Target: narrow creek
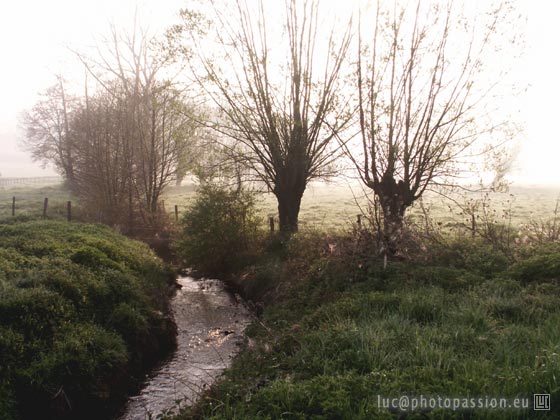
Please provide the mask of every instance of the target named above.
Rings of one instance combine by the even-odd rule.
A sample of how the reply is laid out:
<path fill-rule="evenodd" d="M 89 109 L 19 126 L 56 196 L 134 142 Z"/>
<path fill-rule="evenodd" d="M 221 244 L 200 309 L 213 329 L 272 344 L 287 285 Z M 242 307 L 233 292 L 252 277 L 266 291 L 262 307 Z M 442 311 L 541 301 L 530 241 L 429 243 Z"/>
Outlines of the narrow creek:
<path fill-rule="evenodd" d="M 206 279 L 199 280 L 186 276 L 178 277 L 178 282 L 181 287 L 171 301 L 171 305 L 178 331 L 176 351 L 170 359 L 148 375 L 138 395 L 130 397 L 119 420 L 140 420 L 154 418 L 163 411 L 176 408 L 175 400 L 182 400 L 181 405 L 192 404 L 201 392 L 210 386 L 230 363 L 232 357 L 237 353 L 242 342 L 244 329 L 250 322 L 250 312 L 236 297 L 227 291 L 221 281 Z"/>

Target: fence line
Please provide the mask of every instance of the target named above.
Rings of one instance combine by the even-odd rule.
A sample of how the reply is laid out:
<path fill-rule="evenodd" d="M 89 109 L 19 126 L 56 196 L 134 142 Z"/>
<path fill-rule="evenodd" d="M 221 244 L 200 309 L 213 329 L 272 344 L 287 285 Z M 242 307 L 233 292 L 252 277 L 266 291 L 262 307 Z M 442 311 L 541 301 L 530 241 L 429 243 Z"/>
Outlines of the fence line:
<path fill-rule="evenodd" d="M 45 219 L 48 217 L 49 201 L 48 197 L 45 197 L 43 201 L 42 208 L 42 218 Z M 72 221 L 72 201 L 66 201 L 66 217 L 67 221 Z M 17 202 L 16 196 L 13 196 L 11 202 L 11 215 L 16 216 Z M 269 229 L 272 234 L 275 230 L 275 217 L 269 215 L 268 220 Z M 174 205 L 173 211 L 175 222 L 178 223 L 179 221 L 179 215 L 180 213 L 178 205 Z M 357 215 L 357 223 L 361 228 L 361 219 L 362 215 Z M 161 205 L 161 209 L 165 212 L 165 203 L 162 199 Z M 41 204 L 37 203 L 38 209 L 40 209 Z"/>
<path fill-rule="evenodd" d="M 53 184 L 62 182 L 62 178 L 59 176 L 44 176 L 40 177 L 0 177 L 0 187 L 10 186 L 17 185 L 32 185 Z"/>

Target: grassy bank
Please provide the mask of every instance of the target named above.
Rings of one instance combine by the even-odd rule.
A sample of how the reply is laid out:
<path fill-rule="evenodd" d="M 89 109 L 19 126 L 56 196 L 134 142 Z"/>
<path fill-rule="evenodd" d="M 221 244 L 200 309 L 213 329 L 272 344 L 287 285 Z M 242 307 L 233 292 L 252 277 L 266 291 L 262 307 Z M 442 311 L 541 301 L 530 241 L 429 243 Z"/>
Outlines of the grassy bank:
<path fill-rule="evenodd" d="M 171 348 L 174 342 L 174 324 L 165 314 L 168 290 L 175 277 L 144 244 L 130 240 L 102 226 L 50 221 L 26 221 L 18 217 L 0 222 L 0 347 L 0 420 L 65 418 L 96 419 L 105 418 L 127 389 L 149 364 Z"/>
<path fill-rule="evenodd" d="M 547 418 L 560 416 L 560 244 L 517 247 L 512 253 L 506 254 L 479 240 L 453 239 L 427 250 L 423 257 L 405 262 L 390 262 L 386 270 L 354 239 L 348 236 L 334 237 L 321 234 L 298 234 L 288 242 L 271 238 L 257 261 L 238 276 L 238 286 L 264 309 L 260 321 L 249 327 L 247 345 L 220 383 L 194 407 L 186 410 L 178 419 L 262 419 L 483 418 Z M 464 398 L 458 411 L 442 408 L 425 408 L 409 412 L 379 407 L 380 398 L 397 398 L 402 395 L 414 396 Z M 514 405 L 516 398 L 528 399 L 529 408 L 484 409 L 477 405 L 486 398 L 507 398 Z M 533 396 L 537 393 L 551 394 L 552 411 L 533 411 Z"/>

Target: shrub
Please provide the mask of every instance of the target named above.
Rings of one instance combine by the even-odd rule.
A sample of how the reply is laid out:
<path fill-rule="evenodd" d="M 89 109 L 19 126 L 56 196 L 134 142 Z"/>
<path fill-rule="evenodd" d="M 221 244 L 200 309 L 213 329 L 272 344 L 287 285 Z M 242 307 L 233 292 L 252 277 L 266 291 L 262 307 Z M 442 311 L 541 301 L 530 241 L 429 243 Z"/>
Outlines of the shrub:
<path fill-rule="evenodd" d="M 137 309 L 126 303 L 120 303 L 112 313 L 109 319 L 109 324 L 124 338 L 127 343 L 134 344 L 136 343 L 139 337 L 146 334 L 148 329 L 148 323 L 145 317 Z"/>
<path fill-rule="evenodd" d="M 0 319 L 2 324 L 22 333 L 28 341 L 35 340 L 49 340 L 58 330 L 62 325 L 70 320 L 74 314 L 74 307 L 66 300 L 56 293 L 40 287 L 36 288 L 22 289 L 12 289 L 0 295 Z"/>
<path fill-rule="evenodd" d="M 258 237 L 258 230 L 259 220 L 256 214 L 254 195 L 247 191 L 231 191 L 212 185 L 205 185 L 198 190 L 196 200 L 186 211 L 181 221 L 182 229 L 177 247 L 179 253 L 187 263 L 196 269 L 209 275 L 219 275 L 241 267 L 248 263 L 253 253 Z"/>
<path fill-rule="evenodd" d="M 105 253 L 99 249 L 89 246 L 82 246 L 72 255 L 70 259 L 75 263 L 85 266 L 92 269 L 99 269 L 103 267 L 106 267 L 118 269 L 119 268 L 118 264 L 114 261 L 109 259 Z"/>
<path fill-rule="evenodd" d="M 476 240 L 464 238 L 459 238 L 449 243 L 444 243 L 440 246 L 432 250 L 432 258 L 433 262 L 446 266 L 450 266 L 465 269 L 489 278 L 497 274 L 506 270 L 510 262 L 504 252 L 490 244 Z"/>
<path fill-rule="evenodd" d="M 103 405 L 112 395 L 115 390 L 110 388 L 111 383 L 125 372 L 128 356 L 126 348 L 121 337 L 96 325 L 84 323 L 79 325 L 71 325 L 67 327 L 56 337 L 51 351 L 42 353 L 25 368 L 20 371 L 21 381 L 19 393 L 24 394 L 26 398 L 32 398 L 40 404 L 24 407 L 25 417 L 32 418 L 44 413 L 44 409 L 59 389 L 63 389 L 70 404 L 79 411 L 75 414 L 80 414 L 83 409 L 103 411 Z"/>
<path fill-rule="evenodd" d="M 514 264 L 510 269 L 510 273 L 512 277 L 521 281 L 526 282 L 549 280 L 560 280 L 560 254 L 537 254 Z"/>

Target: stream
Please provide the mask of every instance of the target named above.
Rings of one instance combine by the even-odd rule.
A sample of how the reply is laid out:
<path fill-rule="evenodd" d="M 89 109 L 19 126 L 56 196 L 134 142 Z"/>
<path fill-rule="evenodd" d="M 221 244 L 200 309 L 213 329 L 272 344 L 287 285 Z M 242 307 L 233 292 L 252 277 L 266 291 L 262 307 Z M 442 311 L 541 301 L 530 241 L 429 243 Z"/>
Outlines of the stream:
<path fill-rule="evenodd" d="M 244 329 L 250 322 L 250 312 L 237 297 L 228 292 L 221 281 L 206 279 L 197 280 L 191 277 L 184 276 L 177 279 L 178 283 L 181 287 L 171 301 L 171 305 L 177 327 L 177 348 L 172 357 L 148 375 L 138 394 L 130 397 L 119 420 L 140 420 L 154 418 L 163 411 L 177 409 L 176 401 L 181 400 L 181 406 L 192 404 L 203 390 L 208 388 L 221 374 L 224 369 L 229 366 L 232 357 L 237 353 L 244 338 Z"/>

